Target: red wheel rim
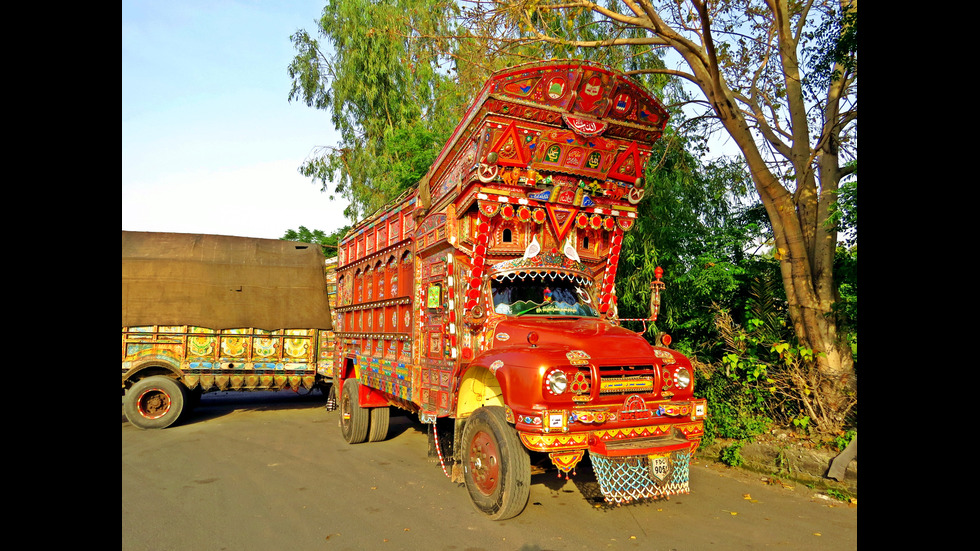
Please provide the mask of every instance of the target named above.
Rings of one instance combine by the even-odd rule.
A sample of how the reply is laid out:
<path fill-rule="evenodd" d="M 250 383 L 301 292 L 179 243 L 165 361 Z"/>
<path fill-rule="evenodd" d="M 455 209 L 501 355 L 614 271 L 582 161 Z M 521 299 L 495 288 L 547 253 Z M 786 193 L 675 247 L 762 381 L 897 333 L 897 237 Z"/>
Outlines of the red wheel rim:
<path fill-rule="evenodd" d="M 172 405 L 171 397 L 165 392 L 159 389 L 148 389 L 141 394 L 137 401 L 137 406 L 139 414 L 143 417 L 149 419 L 158 419 L 164 416 L 168 412 Z"/>
<path fill-rule="evenodd" d="M 500 471 L 500 465 L 499 454 L 495 440 L 486 432 L 480 430 L 473 438 L 470 446 L 469 465 L 474 483 L 481 493 L 489 496 L 495 491 L 499 483 Z"/>

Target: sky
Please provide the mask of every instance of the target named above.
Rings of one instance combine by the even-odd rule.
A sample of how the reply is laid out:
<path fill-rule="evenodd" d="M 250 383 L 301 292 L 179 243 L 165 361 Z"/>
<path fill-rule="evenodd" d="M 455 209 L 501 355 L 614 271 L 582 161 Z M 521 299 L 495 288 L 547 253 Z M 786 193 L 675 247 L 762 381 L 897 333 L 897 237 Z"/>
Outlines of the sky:
<path fill-rule="evenodd" d="M 286 68 L 295 53 L 289 36 L 301 28 L 315 34 L 316 24 L 326 0 L 122 0 L 122 230 L 214 234 L 276 239 L 299 226 L 331 232 L 351 222 L 342 216 L 347 203 L 339 197 L 332 201 L 314 182 L 296 171 L 316 146 L 335 145 L 339 140 L 327 113 L 287 99 L 291 84 Z"/>

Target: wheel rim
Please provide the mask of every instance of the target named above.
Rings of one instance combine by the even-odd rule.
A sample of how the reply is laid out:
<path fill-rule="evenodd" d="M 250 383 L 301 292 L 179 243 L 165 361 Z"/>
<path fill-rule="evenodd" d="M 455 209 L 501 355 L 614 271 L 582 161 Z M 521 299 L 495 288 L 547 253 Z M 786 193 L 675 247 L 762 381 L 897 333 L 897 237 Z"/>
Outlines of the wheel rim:
<path fill-rule="evenodd" d="M 137 401 L 137 408 L 140 415 L 147 419 L 159 419 L 168 413 L 172 406 L 172 401 L 170 395 L 159 389 L 148 389 L 141 394 Z"/>
<path fill-rule="evenodd" d="M 341 413 L 341 426 L 345 434 L 349 431 L 352 417 L 351 406 L 351 402 L 347 392 L 341 392 L 341 403 L 340 407 Z"/>
<path fill-rule="evenodd" d="M 469 465 L 471 474 L 476 487 L 481 493 L 488 496 L 493 494 L 500 482 L 500 463 L 499 452 L 494 438 L 483 430 L 473 436 L 469 451 Z"/>

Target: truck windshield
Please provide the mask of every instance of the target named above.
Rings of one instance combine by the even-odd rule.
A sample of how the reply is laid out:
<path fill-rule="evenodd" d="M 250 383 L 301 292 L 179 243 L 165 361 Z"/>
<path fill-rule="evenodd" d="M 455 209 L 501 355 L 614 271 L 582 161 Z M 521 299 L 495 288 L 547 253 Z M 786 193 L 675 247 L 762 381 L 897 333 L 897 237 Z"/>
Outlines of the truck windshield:
<path fill-rule="evenodd" d="M 495 313 L 515 316 L 523 315 L 591 317 L 598 317 L 587 287 L 576 282 L 552 278 L 534 279 L 492 280 L 491 287 Z"/>

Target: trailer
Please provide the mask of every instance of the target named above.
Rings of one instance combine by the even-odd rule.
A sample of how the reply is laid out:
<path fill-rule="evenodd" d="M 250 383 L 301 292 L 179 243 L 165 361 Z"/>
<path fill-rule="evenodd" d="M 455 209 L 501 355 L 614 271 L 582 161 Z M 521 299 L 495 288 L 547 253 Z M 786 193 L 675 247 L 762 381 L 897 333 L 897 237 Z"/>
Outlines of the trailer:
<path fill-rule="evenodd" d="M 170 427 L 193 408 L 203 393 L 217 391 L 295 390 L 309 392 L 318 387 L 328 393 L 332 380 L 334 339 L 330 309 L 330 279 L 334 278 L 336 263 L 327 262 L 319 245 L 277 240 L 213 235 L 122 231 L 122 393 L 125 416 L 135 426 L 146 429 Z"/>

